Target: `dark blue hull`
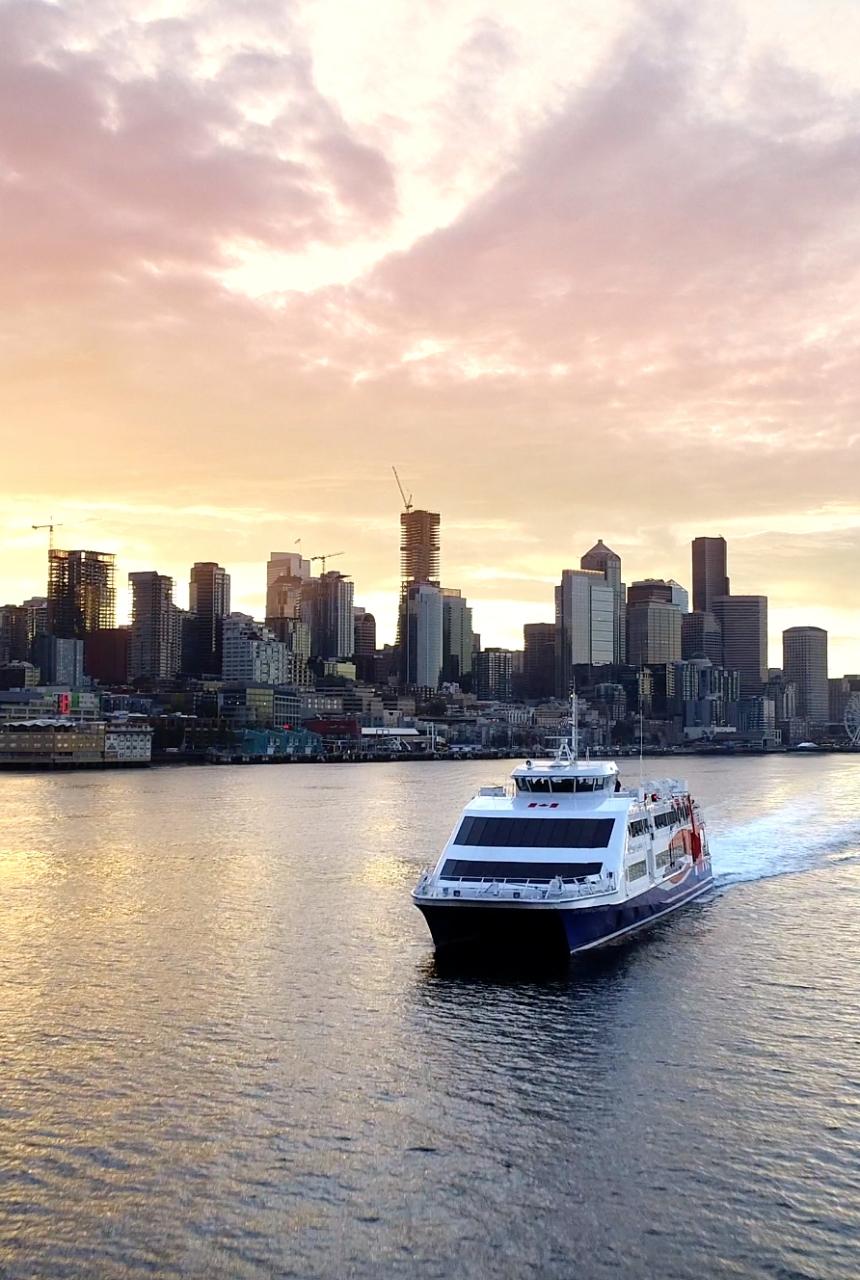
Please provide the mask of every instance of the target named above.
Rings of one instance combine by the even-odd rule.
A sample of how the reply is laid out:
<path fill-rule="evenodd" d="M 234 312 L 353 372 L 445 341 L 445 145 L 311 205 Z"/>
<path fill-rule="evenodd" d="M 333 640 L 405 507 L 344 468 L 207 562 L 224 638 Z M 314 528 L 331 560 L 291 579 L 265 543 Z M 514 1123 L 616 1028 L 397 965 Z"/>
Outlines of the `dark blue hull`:
<path fill-rule="evenodd" d="M 620 942 L 663 918 L 705 892 L 713 883 L 710 861 L 703 859 L 681 876 L 665 881 L 624 903 L 580 908 L 516 906 L 432 901 L 418 904 L 428 923 L 438 952 L 460 951 L 501 953 L 512 959 L 540 954 L 561 956 L 581 953 Z"/>

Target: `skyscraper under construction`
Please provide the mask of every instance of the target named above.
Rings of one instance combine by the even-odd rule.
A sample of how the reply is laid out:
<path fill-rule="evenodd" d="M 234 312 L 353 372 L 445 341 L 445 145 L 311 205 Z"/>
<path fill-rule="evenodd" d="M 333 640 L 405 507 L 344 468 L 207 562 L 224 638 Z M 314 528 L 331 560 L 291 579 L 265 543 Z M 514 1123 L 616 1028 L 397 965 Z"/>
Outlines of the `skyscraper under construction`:
<path fill-rule="evenodd" d="M 400 681 L 404 687 L 435 688 L 438 684 L 442 663 L 442 597 L 440 589 L 440 514 L 428 511 L 412 509 L 410 503 L 400 515 L 401 533 L 401 592 L 398 622 L 398 642 L 400 653 Z"/>
<path fill-rule="evenodd" d="M 86 550 L 64 550 L 53 548 L 49 552 L 48 613 L 48 631 L 53 637 L 83 639 L 87 634 L 115 628 L 115 556 L 111 553 Z"/>

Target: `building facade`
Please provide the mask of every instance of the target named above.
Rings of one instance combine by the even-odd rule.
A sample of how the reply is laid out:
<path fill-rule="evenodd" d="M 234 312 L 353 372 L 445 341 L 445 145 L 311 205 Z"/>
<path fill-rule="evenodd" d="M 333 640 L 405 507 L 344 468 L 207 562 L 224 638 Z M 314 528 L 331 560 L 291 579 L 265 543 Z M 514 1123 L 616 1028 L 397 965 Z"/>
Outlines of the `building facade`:
<path fill-rule="evenodd" d="M 713 611 L 721 627 L 723 644 L 723 666 L 740 674 L 742 696 L 760 694 L 767 678 L 768 660 L 768 618 L 767 597 L 758 595 L 739 595 L 735 596 L 717 596 L 712 601 Z"/>
<path fill-rule="evenodd" d="M 196 562 L 191 569 L 189 588 L 189 615 L 184 626 L 182 664 L 182 670 L 191 675 L 217 677 L 221 675 L 223 651 L 222 640 L 224 619 L 230 612 L 231 577 L 223 567 L 214 562 Z"/>
<path fill-rule="evenodd" d="M 442 670 L 443 646 L 443 598 L 439 587 L 426 582 L 407 584 L 404 597 L 405 615 L 400 644 L 403 682 L 409 688 L 435 690 L 439 686 Z"/>
<path fill-rule="evenodd" d="M 328 571 L 317 578 L 313 578 L 304 584 L 301 602 L 301 618 L 310 626 L 311 657 L 317 659 L 349 659 L 353 655 L 355 639 L 354 622 L 354 584 L 347 576 L 336 571 Z"/>
<path fill-rule="evenodd" d="M 278 640 L 270 629 L 247 615 L 239 613 L 233 613 L 223 620 L 223 649 L 222 676 L 225 681 L 272 686 L 287 683 L 290 672 L 289 656 L 286 646 Z"/>
<path fill-rule="evenodd" d="M 49 578 L 47 604 L 48 633 L 59 638 L 83 639 L 91 632 L 115 628 L 115 556 L 110 553 L 86 550 L 63 550 L 52 548 L 49 552 Z"/>
<path fill-rule="evenodd" d="M 525 698 L 535 700 L 547 699 L 553 696 L 555 689 L 555 625 L 551 623 L 530 623 L 523 626 L 524 645 L 523 650 L 523 686 Z"/>
<path fill-rule="evenodd" d="M 602 573 L 607 584 L 612 588 L 614 595 L 613 636 L 613 663 L 622 665 L 626 660 L 626 588 L 622 578 L 621 557 L 604 544 L 601 538 L 597 543 L 581 557 L 580 568 L 588 571 Z"/>
<path fill-rule="evenodd" d="M 796 684 L 798 701 L 797 714 L 806 719 L 810 726 L 820 727 L 826 725 L 830 719 L 828 672 L 828 632 L 822 628 L 811 626 L 798 626 L 783 630 L 783 672 L 785 680 Z"/>
<path fill-rule="evenodd" d="M 471 609 L 459 590 L 442 588 L 443 635 L 442 642 L 442 680 L 457 684 L 472 673 L 473 632 Z"/>
<path fill-rule="evenodd" d="M 727 545 L 724 537 L 697 537 L 692 543 L 693 609 L 698 612 L 714 612 L 713 606 L 715 598 L 728 596 L 730 592 L 730 583 L 727 573 Z"/>
<path fill-rule="evenodd" d="M 573 668 L 578 665 L 600 666 L 612 664 L 615 650 L 616 593 L 601 571 L 581 570 L 563 570 L 561 583 L 555 588 L 556 642 L 556 690 L 559 697 L 568 697 L 572 683 Z"/>
<path fill-rule="evenodd" d="M 678 606 L 665 599 L 643 598 L 631 603 L 628 598 L 627 615 L 627 645 L 628 663 L 633 666 L 674 664 L 682 659 L 681 635 L 682 631 L 682 615 Z M 633 592 L 632 585 L 629 594 Z"/>
<path fill-rule="evenodd" d="M 141 571 L 128 574 L 132 592 L 132 618 L 129 649 L 129 675 L 131 679 L 143 678 L 167 680 L 172 678 L 179 672 L 181 656 L 181 636 L 177 612 L 173 603 L 173 579 L 153 571 Z"/>

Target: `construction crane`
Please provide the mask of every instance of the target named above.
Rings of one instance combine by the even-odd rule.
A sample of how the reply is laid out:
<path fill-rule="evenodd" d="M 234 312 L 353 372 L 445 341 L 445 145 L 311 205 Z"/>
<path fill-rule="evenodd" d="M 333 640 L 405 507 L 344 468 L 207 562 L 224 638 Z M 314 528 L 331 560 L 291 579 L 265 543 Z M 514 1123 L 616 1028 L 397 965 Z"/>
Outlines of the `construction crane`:
<path fill-rule="evenodd" d="M 396 467 L 392 465 L 392 469 L 404 504 L 404 509 L 406 512 L 410 512 L 413 506 L 411 493 L 408 498 L 399 477 Z"/>
<path fill-rule="evenodd" d="M 48 543 L 49 554 L 54 548 L 54 529 L 57 527 L 63 527 L 61 523 L 54 523 L 52 519 L 46 523 L 32 525 L 32 530 L 42 530 L 47 528 L 49 531 L 49 545 Z"/>
<path fill-rule="evenodd" d="M 343 551 L 339 551 L 339 552 L 313 556 L 309 558 L 310 562 L 321 561 L 321 573 L 324 575 L 326 571 L 326 560 L 345 554 Z"/>

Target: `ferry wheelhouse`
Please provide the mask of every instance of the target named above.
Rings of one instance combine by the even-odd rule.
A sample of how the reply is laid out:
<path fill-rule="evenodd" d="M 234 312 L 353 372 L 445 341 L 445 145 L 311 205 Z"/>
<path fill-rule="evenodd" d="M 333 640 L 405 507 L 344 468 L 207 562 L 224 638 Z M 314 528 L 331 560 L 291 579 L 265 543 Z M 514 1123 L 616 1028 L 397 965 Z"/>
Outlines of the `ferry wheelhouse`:
<path fill-rule="evenodd" d="M 613 761 L 577 759 L 575 728 L 570 743 L 565 742 L 551 761 L 527 761 L 513 770 L 508 785 L 483 787 L 466 806 L 436 865 L 423 873 L 412 897 L 426 919 L 438 952 L 492 948 L 522 959 L 533 953 L 577 954 L 622 941 L 705 893 L 714 881 L 701 812 L 684 782 L 668 778 L 625 788 Z"/>

